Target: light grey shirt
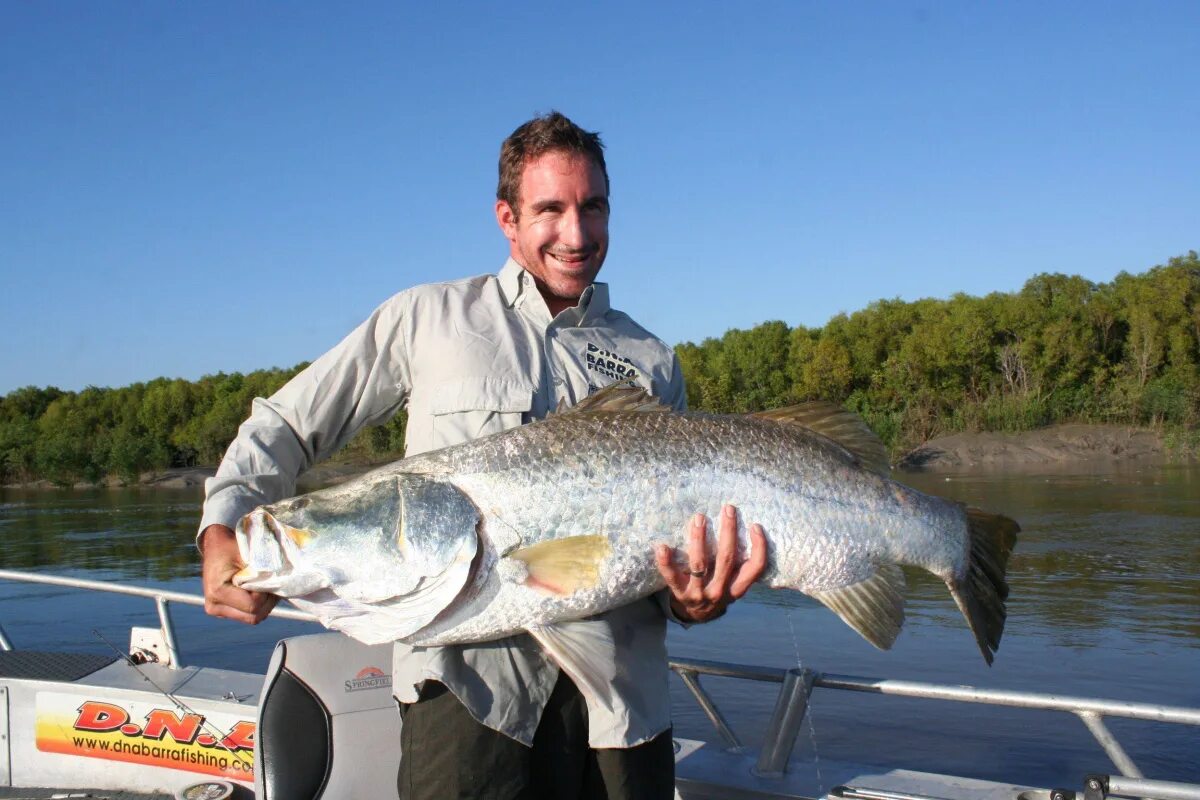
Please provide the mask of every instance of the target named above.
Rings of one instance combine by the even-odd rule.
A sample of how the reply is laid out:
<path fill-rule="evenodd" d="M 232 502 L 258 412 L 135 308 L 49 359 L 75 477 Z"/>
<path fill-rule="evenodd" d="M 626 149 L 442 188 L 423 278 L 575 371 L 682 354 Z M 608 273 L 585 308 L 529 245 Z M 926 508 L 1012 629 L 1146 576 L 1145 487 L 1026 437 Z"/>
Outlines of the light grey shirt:
<path fill-rule="evenodd" d="M 406 452 L 407 456 L 463 442 L 542 418 L 562 402 L 569 406 L 616 380 L 633 380 L 678 410 L 686 405 L 682 375 L 672 350 L 622 312 L 610 308 L 607 284 L 597 283 L 587 289 L 577 305 L 552 317 L 530 274 L 510 258 L 499 274 L 415 287 L 391 297 L 343 341 L 300 373 L 270 399 L 255 399 L 251 416 L 241 427 L 214 477 L 207 481 L 201 531 L 214 522 L 231 527 L 256 506 L 294 495 L 296 476 L 345 444 L 361 427 L 383 423 L 401 409 L 407 409 Z M 414 702 L 427 678 L 443 682 L 481 723 L 530 745 L 559 671 L 529 635 L 522 635 L 491 642 L 449 647 L 415 647 L 396 643 L 392 687 L 400 702 Z M 594 747 L 629 747 L 650 739 L 670 726 L 665 637 L 666 597 L 660 595 L 571 625 L 607 626 L 618 650 L 614 708 L 589 705 L 590 744 Z"/>

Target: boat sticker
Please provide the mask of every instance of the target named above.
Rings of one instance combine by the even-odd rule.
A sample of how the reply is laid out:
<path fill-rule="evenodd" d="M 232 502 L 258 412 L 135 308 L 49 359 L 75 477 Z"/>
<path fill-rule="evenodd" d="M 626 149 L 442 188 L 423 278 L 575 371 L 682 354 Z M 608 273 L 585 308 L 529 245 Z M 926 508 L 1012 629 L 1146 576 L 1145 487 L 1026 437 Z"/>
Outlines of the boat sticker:
<path fill-rule="evenodd" d="M 253 781 L 255 721 L 229 713 L 207 714 L 191 713 L 162 704 L 129 700 L 81 699 L 80 695 L 38 692 L 36 703 L 36 745 L 40 751 L 162 767 L 246 781 Z"/>

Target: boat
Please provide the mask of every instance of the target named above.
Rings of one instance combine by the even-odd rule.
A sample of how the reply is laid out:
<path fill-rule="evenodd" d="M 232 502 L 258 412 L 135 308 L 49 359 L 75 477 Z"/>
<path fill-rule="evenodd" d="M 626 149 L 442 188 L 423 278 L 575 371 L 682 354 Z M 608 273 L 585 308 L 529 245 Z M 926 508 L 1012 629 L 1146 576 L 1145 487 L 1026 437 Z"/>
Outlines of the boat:
<path fill-rule="evenodd" d="M 332 631 L 279 640 L 263 673 L 184 664 L 170 610 L 172 604 L 203 605 L 203 598 L 193 594 L 39 573 L 0 569 L 0 580 L 137 596 L 156 604 L 158 628 L 133 627 L 127 649 L 112 645 L 113 654 L 27 651 L 14 646 L 0 625 L 0 798 L 69 797 L 303 800 L 394 797 L 400 721 L 391 692 L 391 645 L 367 646 Z M 1117 797 L 1200 800 L 1200 785 L 1145 777 L 1105 722 L 1110 718 L 1137 719 L 1162 724 L 1200 726 L 1200 709 L 1030 692 L 893 680 L 705 660 L 671 659 L 670 666 L 713 725 L 714 741 L 675 738 L 677 798 L 690 800 L 1096 800 Z M 810 763 L 792 757 L 811 697 L 815 691 L 863 693 L 1057 712 L 1078 718 L 1111 760 L 1087 775 L 1064 775 L 1059 786 L 1036 786 L 822 759 Z M 778 694 L 760 748 L 747 748 L 702 682 L 707 676 L 752 681 Z M 272 617 L 313 621 L 303 612 L 277 607 Z"/>

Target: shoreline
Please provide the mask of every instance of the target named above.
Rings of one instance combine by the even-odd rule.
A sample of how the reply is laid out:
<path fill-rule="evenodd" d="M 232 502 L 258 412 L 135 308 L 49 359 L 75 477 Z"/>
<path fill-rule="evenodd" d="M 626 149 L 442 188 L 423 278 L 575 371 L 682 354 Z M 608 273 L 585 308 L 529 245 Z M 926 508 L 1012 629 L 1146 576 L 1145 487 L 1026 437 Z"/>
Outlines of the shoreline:
<path fill-rule="evenodd" d="M 1120 466 L 1158 466 L 1172 461 L 1159 430 L 1117 425 L 1097 425 L 1072 423 L 1015 433 L 987 432 L 949 434 L 932 439 L 900 457 L 893 467 L 899 472 L 949 472 L 980 471 L 1034 472 L 1067 468 L 1108 469 Z M 99 483 L 83 482 L 64 487 L 45 479 L 25 483 L 7 484 L 0 488 L 21 490 L 40 489 L 144 488 L 177 490 L 202 488 L 205 480 L 215 474 L 216 466 L 200 466 L 145 473 L 133 484 L 110 477 Z M 366 463 L 323 463 L 303 474 L 298 481 L 298 490 L 309 491 L 343 482 L 391 462 Z"/>
<path fill-rule="evenodd" d="M 994 432 L 956 433 L 937 437 L 906 453 L 895 465 L 900 471 L 915 472 L 985 471 L 1030 472 L 1076 468 L 1102 470 L 1128 466 L 1160 466 L 1172 461 L 1159 430 L 1120 425 L 1069 423 L 1015 433 Z"/>
<path fill-rule="evenodd" d="M 28 482 L 1 485 L 0 489 L 15 490 L 61 490 L 65 491 L 124 488 L 181 490 L 186 489 L 202 489 L 205 481 L 216 474 L 216 466 L 170 468 L 162 471 L 143 473 L 137 482 L 126 482 L 116 478 L 109 477 L 97 483 L 81 481 L 69 486 L 62 486 L 45 479 Z M 368 463 L 322 463 L 301 475 L 297 482 L 298 490 L 305 492 L 337 484 L 353 478 L 391 462 L 385 461 Z"/>

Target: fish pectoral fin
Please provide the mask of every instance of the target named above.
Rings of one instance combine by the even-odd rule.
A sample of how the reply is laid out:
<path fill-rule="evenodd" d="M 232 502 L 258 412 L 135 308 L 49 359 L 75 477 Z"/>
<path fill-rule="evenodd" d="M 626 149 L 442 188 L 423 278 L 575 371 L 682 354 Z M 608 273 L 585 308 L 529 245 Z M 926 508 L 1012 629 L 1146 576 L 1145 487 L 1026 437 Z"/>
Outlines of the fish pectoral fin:
<path fill-rule="evenodd" d="M 559 624 L 533 627 L 527 630 L 550 657 L 572 680 L 588 702 L 610 710 L 615 707 L 614 686 L 616 675 L 616 653 L 611 628 L 602 621 L 581 620 Z"/>
<path fill-rule="evenodd" d="M 518 581 L 531 588 L 551 594 L 561 596 L 569 595 L 580 589 L 593 588 L 598 581 L 601 562 L 611 553 L 611 547 L 605 535 L 591 534 L 546 541 L 513 551 L 505 558 L 521 562 L 524 566 L 525 573 L 514 570 L 504 570 L 515 576 L 520 575 L 523 579 Z"/>
<path fill-rule="evenodd" d="M 874 646 L 882 650 L 890 649 L 896 640 L 904 621 L 904 598 L 905 580 L 901 568 L 893 563 L 879 567 L 876 573 L 866 580 L 847 586 L 810 595 L 830 609 Z"/>
<path fill-rule="evenodd" d="M 877 435 L 870 429 L 859 415 L 827 401 L 814 401 L 788 407 L 753 413 L 748 416 L 770 420 L 778 423 L 798 426 L 819 434 L 841 446 L 853 456 L 862 467 L 878 474 L 888 476 L 890 469 L 887 450 Z"/>

